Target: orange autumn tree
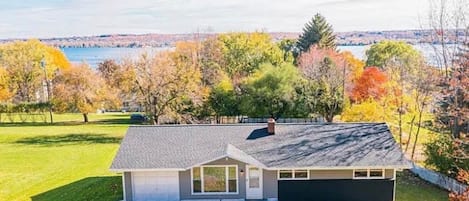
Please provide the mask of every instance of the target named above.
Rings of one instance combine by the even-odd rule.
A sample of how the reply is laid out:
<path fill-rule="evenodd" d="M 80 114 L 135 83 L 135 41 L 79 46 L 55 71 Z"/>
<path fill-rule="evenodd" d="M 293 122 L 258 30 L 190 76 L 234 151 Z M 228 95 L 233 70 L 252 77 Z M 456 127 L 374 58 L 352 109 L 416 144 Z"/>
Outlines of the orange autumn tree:
<path fill-rule="evenodd" d="M 388 80 L 387 75 L 378 68 L 373 66 L 374 67 L 368 67 L 363 71 L 362 75 L 358 78 L 353 87 L 350 99 L 354 102 L 361 102 L 367 99 L 372 98 L 378 100 L 386 94 L 386 89 L 384 85 Z"/>

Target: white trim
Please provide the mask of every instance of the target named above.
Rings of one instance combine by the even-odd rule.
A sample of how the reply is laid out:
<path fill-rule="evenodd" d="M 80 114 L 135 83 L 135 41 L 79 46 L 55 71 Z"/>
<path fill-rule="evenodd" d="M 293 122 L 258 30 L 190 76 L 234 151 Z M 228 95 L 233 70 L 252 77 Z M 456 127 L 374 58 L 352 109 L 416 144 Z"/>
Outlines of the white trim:
<path fill-rule="evenodd" d="M 184 171 L 188 169 L 178 168 L 149 168 L 147 169 L 110 169 L 110 171 L 118 173 L 127 172 L 143 172 L 160 171 Z"/>
<path fill-rule="evenodd" d="M 366 169 L 354 169 L 353 172 L 353 179 L 359 180 L 360 179 L 384 179 L 385 177 L 385 169 L 375 168 L 371 168 Z M 368 172 L 366 177 L 357 177 L 356 178 L 355 173 L 357 170 L 364 171 Z M 373 171 L 377 170 L 381 170 L 382 174 L 380 177 L 371 176 L 370 173 L 373 169 Z"/>
<path fill-rule="evenodd" d="M 309 180 L 310 178 L 310 170 L 308 169 L 300 169 L 296 168 L 294 169 L 282 169 L 277 171 L 277 180 Z M 303 170 L 307 172 L 307 177 L 305 178 L 296 178 L 295 176 L 295 172 L 296 170 L 300 170 L 304 171 Z M 292 178 L 280 178 L 280 172 L 282 171 L 291 171 L 292 175 Z"/>
<path fill-rule="evenodd" d="M 246 164 L 246 178 L 245 176 L 246 183 L 245 185 L 246 199 L 262 199 L 263 197 L 264 192 L 263 181 L 264 180 L 263 175 L 263 169 L 254 165 Z M 258 190 L 260 193 L 261 194 L 257 196 L 257 194 L 248 194 L 253 192 L 250 190 L 255 188 L 250 188 L 250 168 L 257 168 L 259 172 L 259 186 Z"/>
<path fill-rule="evenodd" d="M 365 169 L 396 169 L 400 171 L 404 169 L 409 169 L 412 167 L 410 166 L 347 166 L 327 167 L 323 167 L 320 166 L 316 167 L 283 167 L 279 168 L 275 167 L 271 168 L 266 167 L 262 169 L 269 170 L 275 170 L 296 169 L 319 170 L 342 170 Z M 190 169 L 193 167 L 198 167 L 211 162 L 222 159 L 226 157 L 231 158 L 227 155 L 224 155 L 224 156 L 202 163 L 185 168 L 153 168 L 145 169 L 139 168 L 135 169 L 129 168 L 131 169 L 110 169 L 110 171 L 119 173 L 122 172 L 129 172 L 152 171 L 185 171 Z M 231 159 L 238 160 L 233 158 Z M 239 162 L 243 162 L 245 161 L 241 161 Z"/>
<path fill-rule="evenodd" d="M 191 180 L 191 195 L 235 195 L 239 194 L 239 182 L 238 169 L 238 165 L 201 165 L 203 166 L 194 167 L 190 168 Z M 225 188 L 226 186 L 225 192 L 204 192 L 204 181 L 203 168 L 206 167 L 224 167 L 225 169 L 225 177 L 226 175 Z M 193 170 L 194 168 L 198 168 L 200 169 L 201 185 L 201 192 L 194 192 L 193 179 Z M 236 192 L 229 192 L 229 167 L 233 167 L 235 168 L 236 176 Z"/>
<path fill-rule="evenodd" d="M 395 201 L 396 197 L 396 169 L 394 169 L 394 173 L 393 177 L 392 181 L 393 179 L 393 200 L 391 201 Z"/>
<path fill-rule="evenodd" d="M 410 166 L 345 166 L 327 167 L 318 166 L 316 167 L 284 167 L 276 168 L 278 167 L 269 168 L 265 168 L 263 169 L 270 170 L 279 170 L 298 169 L 317 170 L 344 170 L 363 169 L 409 169 L 412 167 Z"/>
<path fill-rule="evenodd" d="M 127 201 L 126 198 L 126 192 L 125 188 L 126 190 L 125 181 L 125 172 L 123 172 L 122 175 L 122 185 L 123 189 L 122 187 L 123 191 L 123 201 Z"/>
<path fill-rule="evenodd" d="M 183 170 L 193 169 L 191 168 L 195 167 L 200 167 L 208 163 L 216 161 L 221 159 L 229 157 L 227 156 L 229 155 L 225 155 L 212 159 L 196 164 L 188 167 Z"/>

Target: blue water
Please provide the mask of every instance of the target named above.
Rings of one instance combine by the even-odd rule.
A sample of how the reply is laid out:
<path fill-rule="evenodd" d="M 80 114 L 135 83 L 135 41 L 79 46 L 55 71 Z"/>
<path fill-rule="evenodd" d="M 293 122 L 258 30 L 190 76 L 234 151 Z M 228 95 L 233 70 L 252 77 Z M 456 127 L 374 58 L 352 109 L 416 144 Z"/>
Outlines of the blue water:
<path fill-rule="evenodd" d="M 133 59 L 137 58 L 140 55 L 145 52 L 152 53 L 164 50 L 168 50 L 168 48 L 62 48 L 67 57 L 72 63 L 76 63 L 85 62 L 89 64 L 93 67 L 96 67 L 98 64 L 106 59 L 113 59 L 119 61 L 126 58 Z M 345 51 L 349 51 L 359 59 L 365 59 L 365 51 L 371 46 L 339 46 L 338 49 Z M 433 51 L 429 45 L 416 45 L 415 48 L 421 51 L 425 57 L 429 59 L 432 64 Z"/>
<path fill-rule="evenodd" d="M 156 51 L 161 51 L 169 48 L 62 48 L 62 50 L 65 54 L 69 60 L 71 62 L 75 64 L 78 63 L 85 62 L 91 66 L 95 67 L 101 62 L 107 59 L 113 59 L 117 61 L 121 61 L 123 59 L 136 59 L 140 55 L 146 52 L 149 53 L 153 53 Z"/>

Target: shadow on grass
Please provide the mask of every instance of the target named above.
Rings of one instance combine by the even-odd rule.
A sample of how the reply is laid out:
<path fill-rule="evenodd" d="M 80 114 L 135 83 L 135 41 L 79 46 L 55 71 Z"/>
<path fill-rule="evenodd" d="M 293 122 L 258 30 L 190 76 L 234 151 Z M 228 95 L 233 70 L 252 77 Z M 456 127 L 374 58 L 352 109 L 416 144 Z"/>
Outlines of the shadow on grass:
<path fill-rule="evenodd" d="M 104 134 L 98 134 L 84 133 L 82 134 L 69 134 L 65 135 L 43 136 L 39 136 L 33 137 L 23 138 L 19 140 L 15 141 L 15 143 L 30 145 L 55 146 L 71 145 L 84 144 L 109 144 L 116 143 L 114 144 L 120 143 L 121 137 L 111 137 Z"/>
<path fill-rule="evenodd" d="M 63 186 L 58 187 L 36 195 L 32 196 L 31 199 L 33 201 L 48 201 L 52 200 L 71 201 L 87 201 L 96 200 L 111 201 L 122 200 L 122 181 L 120 176 L 110 176 L 106 177 L 88 177 L 71 183 Z"/>

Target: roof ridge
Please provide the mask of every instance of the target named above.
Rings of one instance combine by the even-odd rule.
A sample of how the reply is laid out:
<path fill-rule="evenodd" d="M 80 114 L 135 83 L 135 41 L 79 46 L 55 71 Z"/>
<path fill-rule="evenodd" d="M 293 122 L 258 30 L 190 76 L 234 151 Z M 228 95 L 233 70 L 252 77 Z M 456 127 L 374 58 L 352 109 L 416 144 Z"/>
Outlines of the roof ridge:
<path fill-rule="evenodd" d="M 145 127 L 197 127 L 208 126 L 206 127 L 215 126 L 250 126 L 267 125 L 267 123 L 233 123 L 231 124 L 172 124 L 152 125 L 129 125 L 129 127 L 134 127 L 138 128 Z M 331 122 L 333 123 L 327 122 L 315 122 L 311 123 L 276 123 L 276 125 L 341 125 L 362 124 L 374 124 L 372 125 L 386 124 L 386 122 Z"/>

